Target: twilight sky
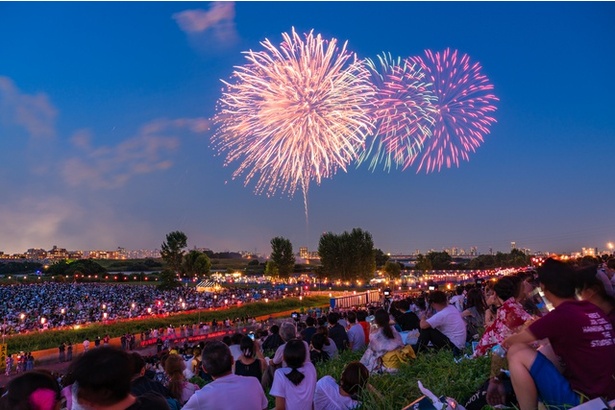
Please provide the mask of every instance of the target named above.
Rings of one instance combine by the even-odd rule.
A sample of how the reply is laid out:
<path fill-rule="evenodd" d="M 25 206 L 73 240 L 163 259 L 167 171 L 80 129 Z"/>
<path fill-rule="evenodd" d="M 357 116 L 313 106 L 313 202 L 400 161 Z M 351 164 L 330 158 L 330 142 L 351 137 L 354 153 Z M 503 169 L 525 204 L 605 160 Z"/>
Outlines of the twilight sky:
<path fill-rule="evenodd" d="M 168 232 L 179 229 L 187 234 L 189 247 L 207 247 L 216 251 L 245 250 L 268 254 L 272 236 L 290 238 L 295 250 L 304 245 L 315 251 L 321 232 L 340 233 L 358 226 L 372 234 L 375 246 L 393 254 L 453 247 L 509 251 L 511 242 L 534 251 L 576 251 L 583 247 L 606 248 L 607 241 L 615 242 L 615 75 L 615 3 L 453 2 L 241 2 L 237 3 L 179 2 L 0 2 L 0 250 L 6 253 L 24 252 L 27 248 L 59 246 L 72 249 L 158 248 Z M 491 132 L 469 162 L 431 174 L 350 167 L 318 186 L 312 183 L 309 194 L 309 223 L 306 227 L 301 191 L 293 197 L 253 195 L 254 183 L 244 188 L 243 179 L 232 180 L 233 165 L 226 167 L 211 146 L 211 121 L 224 79 L 246 61 L 241 51 L 262 49 L 259 42 L 267 38 L 277 45 L 292 26 L 301 34 L 313 29 L 327 38 L 336 38 L 361 58 L 374 57 L 384 51 L 403 57 L 422 55 L 424 50 L 458 49 L 480 63 L 500 99 Z"/>

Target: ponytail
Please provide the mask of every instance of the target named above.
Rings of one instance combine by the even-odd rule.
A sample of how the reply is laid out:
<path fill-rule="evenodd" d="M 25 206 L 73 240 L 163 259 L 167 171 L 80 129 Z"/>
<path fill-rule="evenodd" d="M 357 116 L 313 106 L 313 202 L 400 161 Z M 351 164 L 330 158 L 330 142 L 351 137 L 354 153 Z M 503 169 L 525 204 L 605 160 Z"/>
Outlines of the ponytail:
<path fill-rule="evenodd" d="M 305 375 L 298 371 L 297 368 L 292 368 L 291 372 L 285 375 L 295 386 L 299 385 L 301 382 L 305 377 Z"/>

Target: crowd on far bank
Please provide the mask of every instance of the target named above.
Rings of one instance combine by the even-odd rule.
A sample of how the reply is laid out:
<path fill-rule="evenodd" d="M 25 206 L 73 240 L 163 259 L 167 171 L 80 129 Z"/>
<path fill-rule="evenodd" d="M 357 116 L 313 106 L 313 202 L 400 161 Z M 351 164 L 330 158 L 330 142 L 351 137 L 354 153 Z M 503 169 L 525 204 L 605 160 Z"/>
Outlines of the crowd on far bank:
<path fill-rule="evenodd" d="M 3 334 L 8 335 L 99 322 L 111 321 L 165 314 L 188 310 L 226 307 L 253 302 L 263 297 L 262 290 L 254 289 L 226 288 L 217 293 L 199 292 L 193 287 L 181 287 L 171 290 L 162 291 L 153 286 L 134 286 L 87 283 L 44 283 L 32 284 L 0 285 L 0 315 L 4 319 L 0 326 Z M 284 291 L 273 289 L 266 291 L 266 297 L 273 300 L 284 297 Z"/>
<path fill-rule="evenodd" d="M 53 409 L 56 404 L 65 409 L 183 410 L 210 409 L 335 409 L 340 410 L 357 408 L 368 394 L 378 400 L 388 393 L 374 388 L 373 378 L 383 374 L 395 375 L 401 367 L 409 365 L 419 356 L 435 351 L 450 350 L 455 360 L 472 360 L 486 355 L 491 363 L 490 375 L 485 374 L 485 383 L 470 398 L 458 398 L 467 410 L 479 410 L 486 405 L 515 407 L 524 410 L 536 409 L 540 402 L 547 408 L 571 408 L 591 399 L 615 400 L 615 291 L 615 259 L 601 266 L 579 267 L 549 258 L 537 271 L 509 275 L 483 285 L 467 285 L 449 293 L 437 290 L 375 306 L 308 314 L 247 334 L 237 333 L 222 340 L 194 344 L 179 340 L 149 357 L 104 346 L 88 350 L 73 361 L 67 373 L 60 379 L 41 371 L 27 372 L 12 380 L 0 402 L 0 410 L 21 408 L 39 410 Z M 346 363 L 339 377 L 324 376 L 318 379 L 316 368 L 347 350 L 355 351 L 361 360 Z"/>

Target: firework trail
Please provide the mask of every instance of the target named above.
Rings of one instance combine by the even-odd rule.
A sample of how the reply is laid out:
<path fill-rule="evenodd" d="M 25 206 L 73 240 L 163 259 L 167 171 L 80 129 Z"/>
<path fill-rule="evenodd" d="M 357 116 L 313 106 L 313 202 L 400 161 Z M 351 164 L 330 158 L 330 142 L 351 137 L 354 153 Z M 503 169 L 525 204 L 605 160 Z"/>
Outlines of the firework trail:
<path fill-rule="evenodd" d="M 429 84 L 424 81 L 425 76 L 417 65 L 401 59 L 393 59 L 389 53 L 378 57 L 378 63 L 366 58 L 365 62 L 371 74 L 371 79 L 377 91 L 373 103 L 371 115 L 376 125 L 376 131 L 374 137 L 367 143 L 366 148 L 361 154 L 358 160 L 359 164 L 371 158 L 369 168 L 374 170 L 378 163 L 383 163 L 385 170 L 390 170 L 391 166 L 406 168 L 421 150 L 424 142 L 431 134 L 431 129 L 434 124 L 433 116 L 436 112 L 434 104 L 436 99 Z"/>
<path fill-rule="evenodd" d="M 244 52 L 248 64 L 236 67 L 231 82 L 222 81 L 225 85 L 214 120 L 219 126 L 211 141 L 220 152 L 226 152 L 225 166 L 236 161 L 240 163 L 233 174 L 233 179 L 245 174 L 245 185 L 256 179 L 255 192 L 270 195 L 280 192 L 293 196 L 298 188 L 302 189 L 307 222 L 307 196 L 310 182 L 321 183 L 322 179 L 331 177 L 340 169 L 346 171 L 347 164 L 356 160 L 358 151 L 373 129 L 368 110 L 374 91 L 367 68 L 351 53 L 346 50 L 346 44 L 338 49 L 336 39 L 326 40 L 312 32 L 300 37 L 293 28 L 291 33 L 282 33 L 283 41 L 278 48 L 267 39 L 261 43 L 265 50 Z"/>
<path fill-rule="evenodd" d="M 435 123 L 432 137 L 426 141 L 422 152 L 410 160 L 411 164 L 420 157 L 417 174 L 423 167 L 427 173 L 439 170 L 445 165 L 448 169 L 454 164 L 459 168 L 459 158 L 468 161 L 470 152 L 474 152 L 484 140 L 484 135 L 489 133 L 489 126 L 496 121 L 492 114 L 496 109 L 494 103 L 499 100 L 492 92 L 493 86 L 485 75 L 481 73 L 480 63 L 471 63 L 468 54 L 459 55 L 457 50 L 451 51 L 448 47 L 445 51 L 433 53 L 427 49 L 425 59 L 418 57 L 411 57 L 408 61 L 418 64 L 427 76 L 426 80 L 431 83 L 437 100 L 434 104 L 436 111 L 434 115 Z"/>

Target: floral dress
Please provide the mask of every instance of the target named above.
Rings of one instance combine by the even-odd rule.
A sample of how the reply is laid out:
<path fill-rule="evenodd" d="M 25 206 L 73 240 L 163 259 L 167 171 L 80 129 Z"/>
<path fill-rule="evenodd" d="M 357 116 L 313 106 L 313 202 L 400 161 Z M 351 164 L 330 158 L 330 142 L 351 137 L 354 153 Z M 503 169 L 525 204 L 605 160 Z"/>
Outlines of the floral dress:
<path fill-rule="evenodd" d="M 506 338 L 516 333 L 527 321 L 532 319 L 532 316 L 523 309 L 522 305 L 517 302 L 513 296 L 507 300 L 498 308 L 494 322 L 487 327 L 474 352 L 474 357 L 485 355 L 491 348 L 497 344 L 501 344 Z"/>

